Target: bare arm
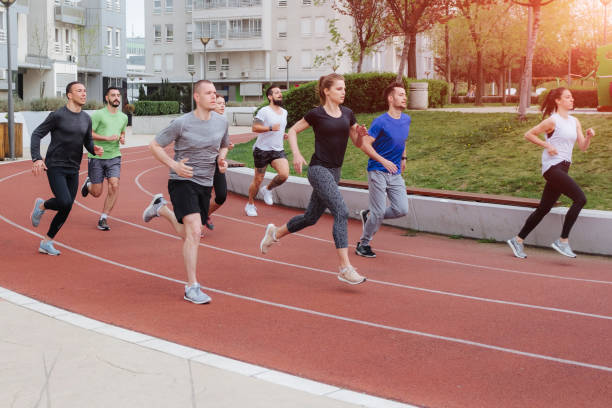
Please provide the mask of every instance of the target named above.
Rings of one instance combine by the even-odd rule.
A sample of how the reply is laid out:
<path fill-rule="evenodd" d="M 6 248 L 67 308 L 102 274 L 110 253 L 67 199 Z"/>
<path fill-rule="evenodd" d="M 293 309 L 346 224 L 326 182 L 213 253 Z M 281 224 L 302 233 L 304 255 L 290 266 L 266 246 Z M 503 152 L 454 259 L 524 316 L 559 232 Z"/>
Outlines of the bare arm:
<path fill-rule="evenodd" d="M 181 177 L 189 178 L 193 177 L 193 168 L 184 164 L 190 159 L 185 158 L 178 162 L 174 160 L 167 154 L 162 146 L 154 140 L 152 140 L 149 145 L 149 148 L 153 156 L 159 161 L 174 171 L 178 175 Z"/>
<path fill-rule="evenodd" d="M 525 133 L 524 137 L 529 141 L 539 146 L 546 148 L 551 155 L 556 155 L 557 153 L 556 149 L 550 144 L 546 141 L 541 139 L 539 135 L 544 133 L 546 134 L 554 131 L 555 127 L 555 121 L 551 118 L 547 118 L 539 124 L 531 129 Z"/>
<path fill-rule="evenodd" d="M 582 127 L 578 119 L 576 119 L 577 125 L 577 142 L 578 146 L 582 151 L 586 151 L 590 145 L 591 139 L 595 134 L 595 131 L 591 128 L 587 129 L 586 135 L 583 134 Z"/>
<path fill-rule="evenodd" d="M 280 130 L 280 124 L 275 124 L 271 126 L 265 126 L 263 121 L 259 118 L 255 118 L 253 122 L 252 129 L 252 131 L 258 133 L 262 133 L 270 131 L 276 131 Z"/>
<path fill-rule="evenodd" d="M 307 164 L 300 152 L 297 141 L 297 134 L 308 128 L 310 126 L 306 120 L 302 118 L 291 127 L 288 133 L 288 137 L 290 146 L 293 156 L 293 162 L 294 168 L 297 173 L 301 174 L 302 170 L 302 165 Z"/>

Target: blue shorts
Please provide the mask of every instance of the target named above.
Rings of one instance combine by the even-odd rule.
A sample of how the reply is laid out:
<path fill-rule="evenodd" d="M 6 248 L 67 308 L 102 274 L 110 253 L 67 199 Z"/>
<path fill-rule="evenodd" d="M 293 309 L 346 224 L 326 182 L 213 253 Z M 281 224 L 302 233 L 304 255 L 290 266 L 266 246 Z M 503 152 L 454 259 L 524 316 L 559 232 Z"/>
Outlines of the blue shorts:
<path fill-rule="evenodd" d="M 121 160 L 121 156 L 118 157 L 107 159 L 89 158 L 88 165 L 88 175 L 92 184 L 99 184 L 103 182 L 105 178 L 120 178 Z"/>

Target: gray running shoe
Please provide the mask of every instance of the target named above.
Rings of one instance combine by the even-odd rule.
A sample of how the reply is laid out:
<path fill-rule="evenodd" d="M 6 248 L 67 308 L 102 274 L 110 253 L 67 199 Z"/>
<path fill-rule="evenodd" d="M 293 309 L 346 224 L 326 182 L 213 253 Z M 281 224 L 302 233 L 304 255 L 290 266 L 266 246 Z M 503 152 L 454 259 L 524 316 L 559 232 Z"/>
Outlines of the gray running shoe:
<path fill-rule="evenodd" d="M 32 225 L 37 228 L 39 224 L 42 216 L 44 214 L 45 210 L 40 210 L 40 205 L 45 201 L 41 198 L 37 198 L 34 203 L 34 207 L 31 213 L 31 219 Z"/>
<path fill-rule="evenodd" d="M 268 224 L 263 238 L 260 243 L 260 249 L 263 254 L 266 254 L 273 243 L 278 242 L 278 239 L 275 238 L 276 226 L 273 224 Z"/>
<path fill-rule="evenodd" d="M 511 248 L 515 256 L 519 258 L 526 258 L 527 256 L 524 251 L 524 247 L 522 243 L 520 243 L 516 240 L 516 236 L 511 239 L 506 241 Z"/>
<path fill-rule="evenodd" d="M 574 253 L 573 252 L 569 244 L 570 243 L 564 243 L 559 240 L 561 239 L 557 239 L 556 241 L 552 243 L 551 247 L 561 254 L 568 257 L 575 258 L 576 258 L 576 254 Z"/>
<path fill-rule="evenodd" d="M 90 179 L 91 178 L 87 177 L 84 182 L 81 188 L 81 193 L 83 197 L 86 197 L 89 193 L 88 183 L 90 183 Z"/>
<path fill-rule="evenodd" d="M 159 209 L 168 203 L 163 197 L 163 194 L 157 193 L 153 198 L 149 206 L 144 210 L 143 215 L 143 222 L 149 222 L 153 218 L 159 216 Z"/>
<path fill-rule="evenodd" d="M 351 266 L 341 267 L 338 275 L 338 279 L 343 282 L 354 285 L 362 283 L 366 281 L 366 277 L 363 276 L 358 273 L 355 268 Z"/>
<path fill-rule="evenodd" d="M 211 302 L 211 298 L 203 292 L 201 291 L 201 287 L 199 283 L 197 283 L 192 286 L 185 286 L 185 292 L 184 299 L 196 304 L 203 304 Z"/>
<path fill-rule="evenodd" d="M 54 248 L 52 241 L 47 241 L 46 243 L 43 239 L 40 244 L 38 251 L 41 253 L 50 255 L 55 256 L 59 255 L 62 253 L 60 251 Z"/>

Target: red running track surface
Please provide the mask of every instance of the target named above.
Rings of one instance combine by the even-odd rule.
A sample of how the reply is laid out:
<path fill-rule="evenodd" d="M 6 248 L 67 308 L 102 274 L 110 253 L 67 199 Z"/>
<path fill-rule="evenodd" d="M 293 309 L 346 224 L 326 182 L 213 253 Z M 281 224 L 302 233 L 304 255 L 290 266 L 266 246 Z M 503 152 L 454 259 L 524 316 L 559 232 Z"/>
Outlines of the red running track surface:
<path fill-rule="evenodd" d="M 216 228 L 201 240 L 198 269 L 199 280 L 214 300 L 208 305 L 194 305 L 182 299 L 185 276 L 182 263 L 180 240 L 165 220 L 157 218 L 145 225 L 140 216 L 155 192 L 167 193 L 167 170 L 151 157 L 146 148 L 124 149 L 120 197 L 109 221 L 111 232 L 100 232 L 95 225 L 104 200 L 78 196 L 70 216 L 57 238 L 62 255 L 54 258 L 37 253 L 38 242 L 47 229 L 54 212 L 45 213 L 38 229 L 31 226 L 29 216 L 34 198 L 51 196 L 46 177 L 32 177 L 29 161 L 0 165 L 0 286 L 77 313 L 174 342 L 330 384 L 412 404 L 431 407 L 612 407 L 612 259 L 582 255 L 575 259 L 564 258 L 551 250 L 528 248 L 529 259 L 515 259 L 505 244 L 487 244 L 426 234 L 407 235 L 401 230 L 383 226 L 372 243 L 379 257 L 366 260 L 351 253 L 351 261 L 369 280 L 358 287 L 346 285 L 336 280 L 337 262 L 331 235 L 332 219 L 326 215 L 314 226 L 287 237 L 264 257 L 257 248 L 267 223 L 282 224 L 301 211 L 257 202 L 259 218 L 244 216 L 245 197 L 230 194 L 224 206 L 212 217 Z M 358 241 L 362 224 L 351 219 L 348 230 L 351 243 Z"/>

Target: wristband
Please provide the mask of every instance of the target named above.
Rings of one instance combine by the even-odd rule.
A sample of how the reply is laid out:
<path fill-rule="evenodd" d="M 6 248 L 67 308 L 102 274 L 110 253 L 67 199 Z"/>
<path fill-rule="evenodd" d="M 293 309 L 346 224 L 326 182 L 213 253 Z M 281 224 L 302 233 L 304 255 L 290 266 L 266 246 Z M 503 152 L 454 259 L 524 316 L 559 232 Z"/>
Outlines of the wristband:
<path fill-rule="evenodd" d="M 269 127 L 269 131 L 273 131 L 273 128 L 271 124 Z"/>

